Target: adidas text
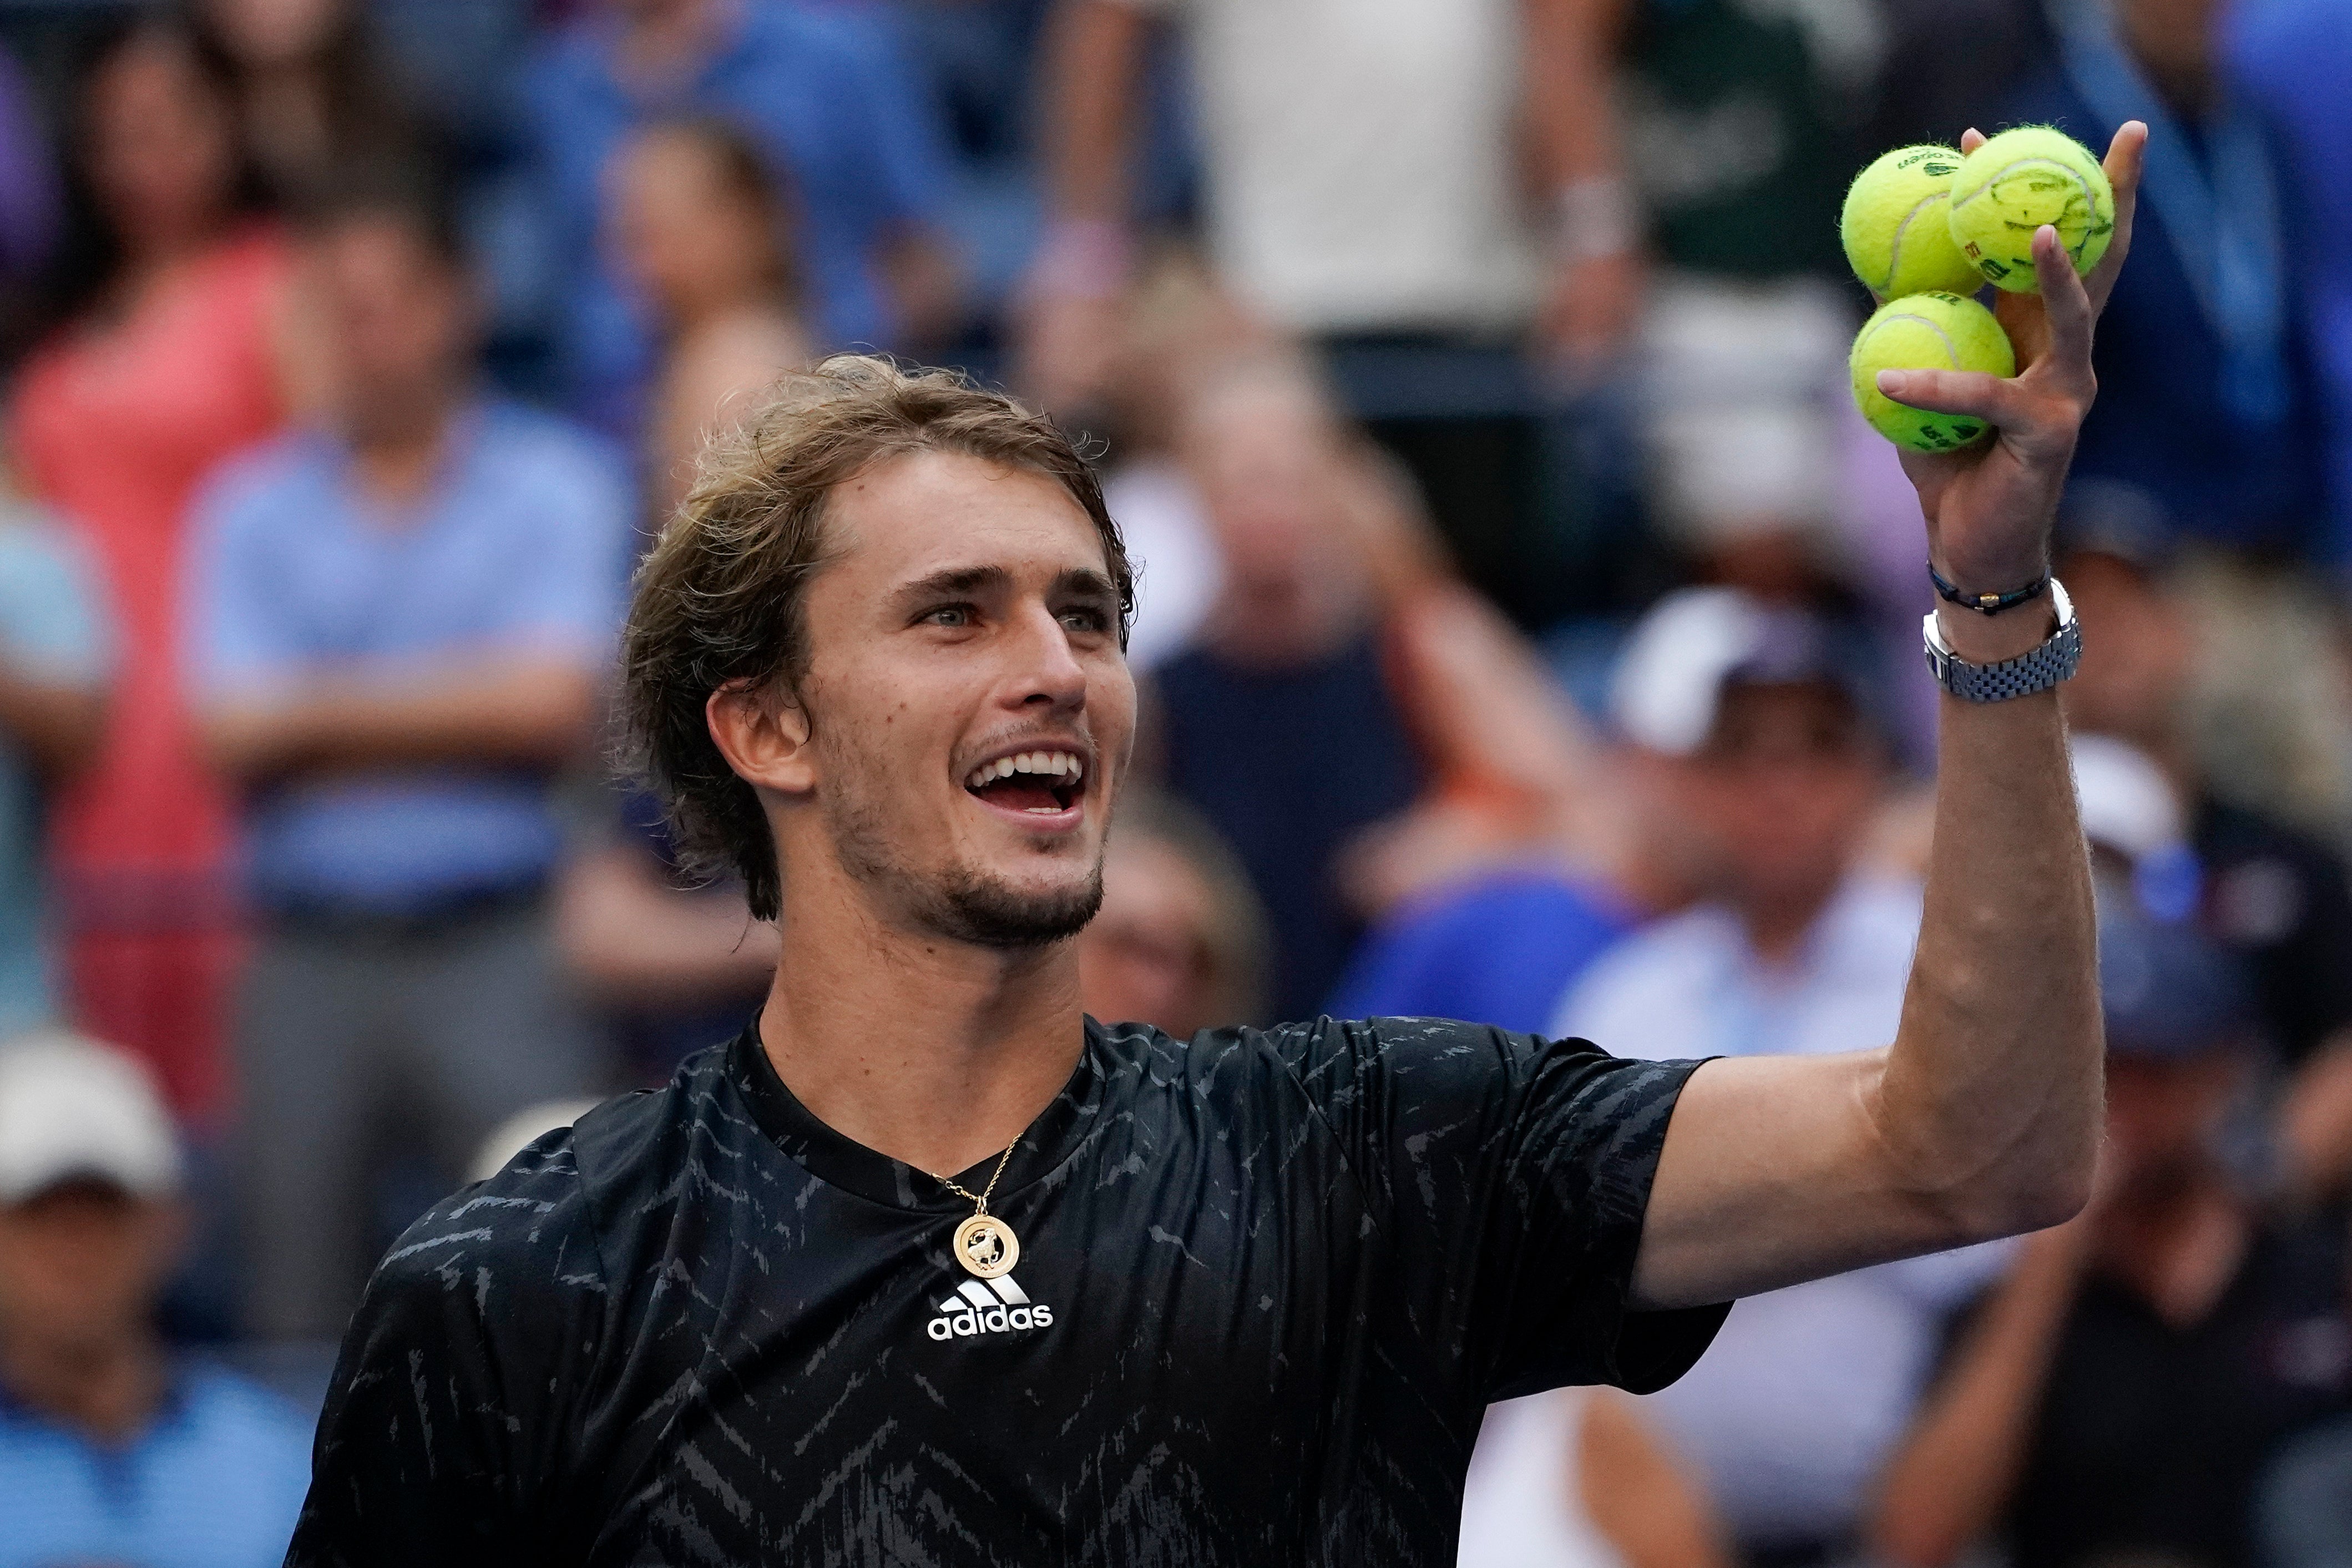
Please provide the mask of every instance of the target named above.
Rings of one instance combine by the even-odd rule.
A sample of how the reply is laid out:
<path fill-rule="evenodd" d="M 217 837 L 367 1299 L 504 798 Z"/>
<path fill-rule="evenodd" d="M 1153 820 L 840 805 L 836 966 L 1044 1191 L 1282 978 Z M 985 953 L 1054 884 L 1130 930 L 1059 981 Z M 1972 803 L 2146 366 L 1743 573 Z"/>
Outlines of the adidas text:
<path fill-rule="evenodd" d="M 940 1302 L 940 1314 L 927 1324 L 928 1336 L 936 1341 L 1052 1326 L 1052 1308 L 1032 1301 L 1010 1275 L 988 1281 L 966 1280 L 958 1287 L 958 1293 Z"/>

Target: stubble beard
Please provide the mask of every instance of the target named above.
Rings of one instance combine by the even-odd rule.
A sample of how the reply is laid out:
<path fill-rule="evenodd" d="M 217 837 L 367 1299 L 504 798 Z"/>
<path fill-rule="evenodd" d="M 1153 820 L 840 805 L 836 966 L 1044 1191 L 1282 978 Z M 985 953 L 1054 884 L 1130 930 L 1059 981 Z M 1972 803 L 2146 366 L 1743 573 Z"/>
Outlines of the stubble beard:
<path fill-rule="evenodd" d="M 855 879 L 883 891 L 917 928 L 945 940 L 1003 952 L 1018 952 L 1045 946 L 1077 934 L 1097 915 L 1104 897 L 1103 854 L 1099 848 L 1085 882 L 1076 887 L 1032 891 L 1022 889 L 963 863 L 929 877 L 899 858 L 877 812 L 836 795 L 829 804 L 834 842 L 841 865 Z"/>

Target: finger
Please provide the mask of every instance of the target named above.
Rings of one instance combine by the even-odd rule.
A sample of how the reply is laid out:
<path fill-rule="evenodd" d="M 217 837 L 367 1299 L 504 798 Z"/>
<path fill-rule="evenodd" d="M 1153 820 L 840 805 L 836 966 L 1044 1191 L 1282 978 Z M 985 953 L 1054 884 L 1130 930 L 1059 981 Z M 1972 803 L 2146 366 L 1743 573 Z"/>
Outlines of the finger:
<path fill-rule="evenodd" d="M 2125 122 L 2115 134 L 2103 165 L 2114 192 L 2115 226 L 2107 251 L 2089 276 L 2087 286 L 2094 313 L 2103 310 L 2130 247 L 2137 205 L 2137 194 L 2144 166 L 2148 130 L 2144 122 L 2135 120 Z"/>
<path fill-rule="evenodd" d="M 1963 133 L 1959 140 L 1959 150 L 1964 153 L 1971 153 L 1983 144 L 1987 139 L 1984 133 L 1972 126 Z"/>
<path fill-rule="evenodd" d="M 2032 248 L 2048 339 L 2028 371 L 2041 379 L 2053 382 L 2071 393 L 2087 395 L 2092 381 L 2091 359 L 2095 312 L 2088 293 L 2054 227 L 2044 224 L 2033 236 Z"/>
<path fill-rule="evenodd" d="M 1995 425 L 2003 424 L 2003 415 L 2014 416 L 2014 383 L 2011 379 L 1976 372 L 1926 370 L 1884 370 L 1876 375 L 1877 389 L 1888 398 L 1904 405 L 1927 411 L 1975 417 Z"/>

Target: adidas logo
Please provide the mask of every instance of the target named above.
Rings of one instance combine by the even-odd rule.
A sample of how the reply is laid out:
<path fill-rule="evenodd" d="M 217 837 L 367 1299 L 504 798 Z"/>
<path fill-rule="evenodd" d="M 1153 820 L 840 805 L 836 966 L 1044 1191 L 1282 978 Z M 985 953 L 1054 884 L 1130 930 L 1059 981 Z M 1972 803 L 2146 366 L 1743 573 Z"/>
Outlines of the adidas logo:
<path fill-rule="evenodd" d="M 967 1279 L 960 1284 L 956 1294 L 939 1303 L 940 1315 L 929 1321 L 926 1331 L 935 1342 L 993 1332 L 1050 1327 L 1053 1321 L 1052 1308 L 1034 1302 L 1009 1275 L 989 1280 Z"/>

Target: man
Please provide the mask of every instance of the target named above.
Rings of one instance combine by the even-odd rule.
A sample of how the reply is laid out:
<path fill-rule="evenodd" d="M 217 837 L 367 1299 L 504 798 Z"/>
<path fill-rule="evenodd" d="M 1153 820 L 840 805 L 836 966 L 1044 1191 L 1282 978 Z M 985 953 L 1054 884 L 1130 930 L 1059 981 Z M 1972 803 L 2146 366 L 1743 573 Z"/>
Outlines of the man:
<path fill-rule="evenodd" d="M 1857 862 L 1885 794 L 1888 746 L 1874 694 L 1855 675 L 1871 645 L 1805 613 L 1769 607 L 1735 589 L 1703 587 L 1668 597 L 1636 628 L 1614 677 L 1612 710 L 1640 790 L 1679 831 L 1660 847 L 1701 898 L 1694 908 L 1631 936 L 1592 963 L 1548 1020 L 1554 1032 L 1617 1042 L 1619 1053 L 1654 1058 L 1853 1052 L 1895 1032 L 1921 911 L 1916 883 L 1874 875 Z M 1649 1403 L 1653 1415 L 1699 1469 L 1744 1560 L 1794 1567 L 1844 1559 L 1883 1461 L 1900 1437 L 1936 1352 L 1946 1315 L 1990 1282 L 2002 1258 L 1978 1250 L 1909 1259 L 1772 1291 L 1743 1305 L 1698 1369 Z"/>
<path fill-rule="evenodd" d="M 261 1568 L 278 1560 L 300 1504 L 308 1455 L 303 1416 L 240 1378 L 177 1361 L 156 1333 L 157 1300 L 178 1259 L 185 1230 L 180 1153 L 169 1118 L 144 1070 L 119 1053 L 63 1035 L 39 1035 L 0 1047 L 0 1568 L 48 1568 L 63 1563 L 173 1563 L 194 1568 Z"/>
<path fill-rule="evenodd" d="M 250 889 L 264 925 L 237 1022 L 243 1121 L 240 1204 L 250 1247 L 249 1329 L 261 1335 L 325 1337 L 340 1332 L 365 1278 L 382 1158 L 392 1148 L 453 1185 L 485 1131 L 519 1107 L 603 1087 L 588 1038 L 553 961 L 543 897 L 561 848 L 552 778 L 588 749 L 630 538 L 625 489 L 603 453 L 564 426 L 479 395 L 471 371 L 476 307 L 445 213 L 389 184 L 352 190 L 310 222 L 305 259 L 327 323 L 337 384 L 330 423 L 274 443 L 223 475 L 199 506 L 193 612 L 199 727 L 216 763 L 245 792 Z"/>
<path fill-rule="evenodd" d="M 2078 136 L 2128 115 L 2150 124 L 2156 175 L 2143 195 L 2141 259 L 2112 300 L 2116 330 L 2100 337 L 2097 365 L 2101 384 L 2117 389 L 2085 422 L 2075 473 L 2080 480 L 2126 492 L 2184 538 L 2315 562 L 2329 552 L 2323 478 L 2327 454 L 2312 379 L 2310 331 L 2293 283 L 2301 266 L 2284 218 L 2296 202 L 2269 126 L 2234 95 L 2225 77 L 2221 0 L 2117 0 L 2114 5 L 2053 6 L 2057 47 L 2002 107 L 2005 123 L 2053 123 Z"/>
<path fill-rule="evenodd" d="M 776 0 L 603 0 L 551 43 L 527 79 L 528 133 L 551 201 L 551 264 L 556 273 L 558 367 L 572 406 L 608 436 L 635 440 L 655 350 L 643 302 L 629 299 L 609 269 L 600 242 L 611 159 L 633 128 L 668 114 L 718 114 L 750 129 L 790 179 L 808 323 L 821 345 L 919 345 L 935 341 L 950 323 L 958 287 L 937 237 L 948 181 L 935 110 L 920 97 L 886 26 L 852 9 Z"/>
<path fill-rule="evenodd" d="M 600 1108 L 414 1226 L 371 1284 L 322 1418 L 319 1468 L 290 1562 L 1440 1563 L 1452 1553 L 1470 1443 L 1490 1400 L 1580 1381 L 1655 1388 L 1691 1363 L 1735 1295 L 2056 1221 L 2081 1205 L 2095 1153 L 2099 1061 L 2087 885 L 2052 691 L 1947 705 L 1938 843 L 1913 994 L 1892 1047 L 1852 1056 L 1655 1065 L 1476 1026 L 1418 1020 L 1202 1031 L 1189 1043 L 1082 1015 L 1073 938 L 1095 910 L 1105 834 L 1126 772 L 1136 705 L 1118 637 L 1130 573 L 1090 468 L 1048 421 L 955 379 L 845 357 L 798 381 L 721 448 L 643 570 L 625 646 L 626 706 L 691 853 L 732 865 L 785 953 L 757 1025 L 685 1064 L 668 1089 Z M 2034 579 L 2087 380 L 2094 303 L 2048 231 L 2037 239 L 2042 297 L 2007 307 L 2031 367 L 2013 381 L 1916 374 L 1885 384 L 1922 405 L 1977 411 L 2007 432 L 1997 446 L 1918 465 L 1937 569 L 1966 588 Z M 2026 616 L 1952 612 L 1950 681 L 1984 698 L 2055 679 L 2073 640 L 2042 596 Z M 2138 140 L 2127 127 L 2112 163 L 2127 213 Z"/>
<path fill-rule="evenodd" d="M 2189 843 L 2197 862 L 2189 895 L 2209 932 L 2246 966 L 2262 1031 L 2291 1076 L 2279 1150 L 2287 1183 L 2308 1197 L 2331 1197 L 2352 1177 L 2352 969 L 2342 957 L 2352 946 L 2352 880 L 2336 848 L 2269 812 L 2217 795 L 2202 756 L 2228 753 L 2191 733 L 2191 689 L 2200 643 L 2196 603 L 2183 583 L 2179 552 L 2161 531 L 2117 517 L 2069 519 L 2059 562 L 2095 639 L 2069 701 L 2070 718 L 2081 730 L 2130 743 L 2157 761 L 2187 809 Z M 2233 734 L 2248 755 L 2261 755 L 2268 714 L 2246 714 L 2242 705 Z M 2328 698 L 2305 691 L 2287 698 L 2288 707 Z M 2292 689 L 2291 677 L 2272 678 L 2272 689 Z"/>
<path fill-rule="evenodd" d="M 2125 1562 L 2233 1568 L 2270 1560 L 2257 1549 L 2254 1494 L 2264 1464 L 2294 1436 L 2352 1409 L 2352 1324 L 2345 1307 L 2347 1254 L 2341 1222 L 2305 1211 L 2265 1215 L 2251 1190 L 2239 1112 L 2259 1055 L 2254 1021 L 2231 960 L 2185 924 L 2161 925 L 2133 910 L 2127 889 L 2102 887 L 2099 960 L 2109 1057 L 2109 1110 L 2099 1199 L 2081 1220 L 2032 1238 L 2014 1274 L 1977 1316 L 1891 1470 L 1876 1510 L 1873 1559 L 1907 1568 L 1945 1568 L 1990 1534 L 2017 1568 L 2078 1568 Z"/>
<path fill-rule="evenodd" d="M 1538 517 L 1543 454 L 1534 365 L 1553 366 L 1581 385 L 1617 351 L 1638 300 L 1638 232 L 1621 174 L 1604 62 L 1580 37 L 1571 0 L 1412 0 L 1356 7 L 1296 0 L 1056 0 L 1045 51 L 1048 225 L 1025 286 L 1021 374 L 1045 405 L 1065 410 L 1103 394 L 1111 376 L 1118 308 L 1135 247 L 1128 184 L 1153 38 L 1162 22 L 1181 26 L 1203 138 L 1203 228 L 1212 261 L 1248 311 L 1321 347 L 1348 408 L 1414 471 L 1470 580 L 1524 622 L 1548 622 L 1573 593 L 1567 573 L 1525 571 L 1528 559 L 1558 560 L 1559 539 Z"/>

